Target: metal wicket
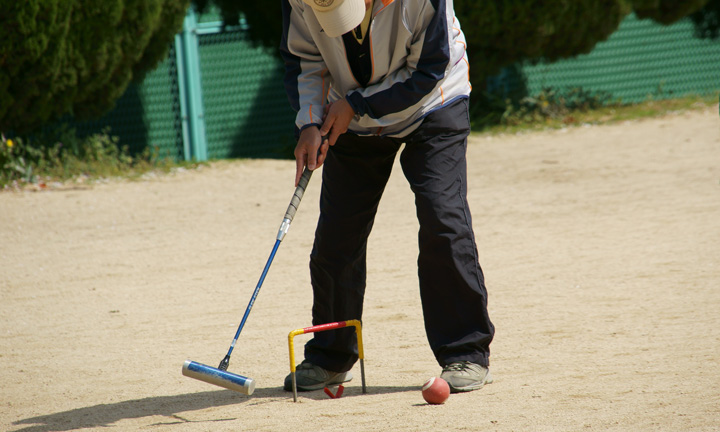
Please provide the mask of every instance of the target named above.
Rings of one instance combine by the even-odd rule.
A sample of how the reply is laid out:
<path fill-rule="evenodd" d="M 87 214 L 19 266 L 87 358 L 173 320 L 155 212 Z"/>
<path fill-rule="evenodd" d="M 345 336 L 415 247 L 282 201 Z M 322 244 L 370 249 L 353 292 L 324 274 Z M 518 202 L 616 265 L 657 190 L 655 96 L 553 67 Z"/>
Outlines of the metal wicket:
<path fill-rule="evenodd" d="M 354 325 L 357 337 L 358 350 L 361 372 L 362 394 L 367 393 L 365 375 L 361 324 L 359 320 L 349 320 L 338 322 L 318 325 L 295 330 L 290 332 L 288 338 L 289 349 L 290 369 L 292 378 L 293 398 L 294 402 L 297 402 L 297 393 L 296 370 L 294 347 L 294 337 L 298 335 L 338 329 Z"/>

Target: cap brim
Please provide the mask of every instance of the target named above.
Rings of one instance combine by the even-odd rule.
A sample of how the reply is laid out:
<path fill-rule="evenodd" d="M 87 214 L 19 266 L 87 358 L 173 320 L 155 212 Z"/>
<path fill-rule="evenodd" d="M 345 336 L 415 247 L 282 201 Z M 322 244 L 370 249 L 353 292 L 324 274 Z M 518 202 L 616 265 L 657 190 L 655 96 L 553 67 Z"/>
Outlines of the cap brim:
<path fill-rule="evenodd" d="M 364 1 L 346 0 L 336 8 L 328 12 L 323 12 L 313 9 L 317 19 L 326 34 L 330 37 L 338 37 L 350 31 L 359 25 L 363 21 L 366 11 Z"/>

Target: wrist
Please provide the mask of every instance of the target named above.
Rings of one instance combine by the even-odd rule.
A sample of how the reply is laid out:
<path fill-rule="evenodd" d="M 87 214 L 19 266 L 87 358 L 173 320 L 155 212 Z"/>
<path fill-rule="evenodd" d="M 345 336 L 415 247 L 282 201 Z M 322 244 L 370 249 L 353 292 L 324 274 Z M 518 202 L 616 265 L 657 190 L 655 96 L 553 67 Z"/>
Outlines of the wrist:
<path fill-rule="evenodd" d="M 352 111 L 353 117 L 354 120 L 359 121 L 361 116 L 358 113 L 358 109 L 353 103 L 349 96 L 351 95 L 345 95 L 344 99 Z"/>
<path fill-rule="evenodd" d="M 299 130 L 300 134 L 301 133 L 307 129 L 314 126 L 315 127 L 319 130 L 321 126 L 320 124 L 314 123 L 308 123 L 310 124 L 303 125 Z"/>

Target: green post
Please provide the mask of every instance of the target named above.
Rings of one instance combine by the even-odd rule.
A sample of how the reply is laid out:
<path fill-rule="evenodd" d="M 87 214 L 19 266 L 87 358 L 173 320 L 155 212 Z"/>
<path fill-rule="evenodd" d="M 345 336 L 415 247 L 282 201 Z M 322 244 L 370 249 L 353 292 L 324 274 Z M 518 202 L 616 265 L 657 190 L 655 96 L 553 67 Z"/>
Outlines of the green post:
<path fill-rule="evenodd" d="M 178 33 L 175 37 L 175 50 L 177 70 L 178 90 L 178 98 L 180 106 L 180 115 L 182 128 L 183 158 L 187 161 L 192 160 L 191 142 L 186 90 L 185 91 L 186 79 L 184 71 L 185 58 L 183 46 L 183 37 L 182 33 Z"/>
<path fill-rule="evenodd" d="M 199 46 L 197 30 L 197 17 L 191 6 L 184 20 L 183 31 L 176 39 L 176 51 L 178 68 L 179 94 L 181 109 L 184 149 L 185 160 L 195 159 L 201 161 L 208 159 L 202 92 L 199 58 Z"/>

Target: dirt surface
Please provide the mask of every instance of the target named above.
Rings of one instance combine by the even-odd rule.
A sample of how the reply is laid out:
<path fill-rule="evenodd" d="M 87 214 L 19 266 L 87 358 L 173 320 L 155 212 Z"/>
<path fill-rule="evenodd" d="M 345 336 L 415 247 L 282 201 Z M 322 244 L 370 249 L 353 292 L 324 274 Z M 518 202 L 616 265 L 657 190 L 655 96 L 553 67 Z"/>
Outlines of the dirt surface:
<path fill-rule="evenodd" d="M 495 382 L 479 391 L 452 396 L 444 405 L 426 405 L 419 390 L 424 380 L 440 373 L 425 340 L 416 278 L 417 228 L 412 195 L 397 166 L 382 202 L 369 245 L 368 283 L 363 330 L 368 394 L 361 394 L 358 364 L 342 398 L 331 400 L 322 392 L 302 393 L 297 404 L 280 386 L 289 369 L 287 333 L 310 325 L 311 295 L 307 263 L 318 213 L 319 175 L 314 177 L 288 234 L 280 248 L 234 352 L 229 370 L 257 380 L 255 395 L 247 396 L 181 376 L 181 367 L 186 358 L 216 366 L 226 352 L 273 245 L 278 228 L 293 191 L 293 161 L 232 161 L 136 182 L 116 181 L 84 188 L 0 194 L 0 430 L 41 432 L 78 430 L 247 431 L 720 431 L 720 126 L 717 107 L 707 111 L 675 114 L 664 118 L 510 136 L 473 136 L 468 150 L 470 193 L 475 229 L 490 296 L 490 314 L 497 328 L 491 359 Z M 299 354 L 308 335 L 295 338 Z"/>

